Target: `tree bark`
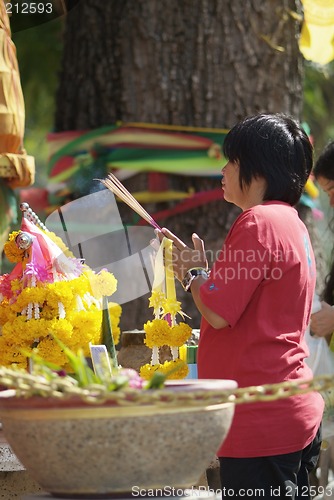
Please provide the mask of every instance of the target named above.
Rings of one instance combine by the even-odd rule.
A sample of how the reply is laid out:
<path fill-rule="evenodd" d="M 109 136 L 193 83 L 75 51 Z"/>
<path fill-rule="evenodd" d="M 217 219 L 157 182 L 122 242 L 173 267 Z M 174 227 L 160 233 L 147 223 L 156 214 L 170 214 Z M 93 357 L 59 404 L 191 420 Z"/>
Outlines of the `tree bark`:
<path fill-rule="evenodd" d="M 299 0 L 191 0 L 81 0 L 67 15 L 64 53 L 57 98 L 56 131 L 91 129 L 121 121 L 223 128 L 230 128 L 237 121 L 247 115 L 259 112 L 285 112 L 299 119 L 302 111 L 303 60 L 298 47 L 298 41 L 301 24 L 301 4 Z M 212 255 L 220 248 L 228 230 L 240 210 L 223 201 L 217 201 L 160 222 L 168 227 L 189 243 L 192 232 L 196 231 L 206 242 L 206 247 Z M 148 296 L 124 305 L 121 325 L 123 329 L 142 328 L 143 322 L 153 316 L 148 307 Z M 219 178 L 168 176 L 168 189 L 197 191 L 219 187 Z M 190 295 L 177 288 L 185 312 L 192 316 L 191 324 L 195 328 L 199 327 L 199 315 L 192 303 Z M 138 185 L 147 186 L 146 174 L 140 174 L 129 180 L 127 185 L 130 190 L 138 190 Z M 149 211 L 156 211 L 173 206 L 172 202 L 146 207 Z"/>
<path fill-rule="evenodd" d="M 234 0 L 109 0 L 81 0 L 67 15 L 64 54 L 57 99 L 56 130 L 80 130 L 114 123 L 119 120 L 205 127 L 230 127 L 240 118 L 259 111 L 286 112 L 300 118 L 302 102 L 302 58 L 298 46 L 300 23 L 291 13 L 301 13 L 299 0 Z"/>

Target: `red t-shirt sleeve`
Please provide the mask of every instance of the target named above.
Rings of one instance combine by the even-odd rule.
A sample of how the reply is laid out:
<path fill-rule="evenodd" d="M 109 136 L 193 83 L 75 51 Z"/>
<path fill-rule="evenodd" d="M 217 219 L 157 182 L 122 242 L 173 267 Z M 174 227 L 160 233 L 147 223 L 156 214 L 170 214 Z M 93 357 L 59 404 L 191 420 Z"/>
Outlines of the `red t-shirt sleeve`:
<path fill-rule="evenodd" d="M 203 303 L 210 309 L 223 318 L 233 327 L 245 310 L 260 283 L 270 275 L 271 260 L 269 251 L 261 245 L 257 238 L 256 224 L 241 216 L 241 220 L 236 221 L 226 239 L 221 252 L 213 266 L 208 280 L 200 287 L 200 297 Z"/>

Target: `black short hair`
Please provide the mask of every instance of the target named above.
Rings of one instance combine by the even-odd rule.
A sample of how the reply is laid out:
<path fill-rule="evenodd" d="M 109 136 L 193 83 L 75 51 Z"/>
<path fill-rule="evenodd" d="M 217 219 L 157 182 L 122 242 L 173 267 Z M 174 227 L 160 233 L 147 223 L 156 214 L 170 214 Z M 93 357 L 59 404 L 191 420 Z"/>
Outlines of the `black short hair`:
<path fill-rule="evenodd" d="M 290 116 L 280 113 L 273 114 L 260 114 L 248 117 L 235 125 L 226 136 L 223 145 L 224 156 L 229 160 L 238 162 L 240 168 L 239 179 L 241 189 L 250 184 L 253 178 L 261 177 L 266 180 L 267 186 L 264 196 L 264 201 L 275 200 L 286 202 L 293 206 L 297 203 L 303 193 L 304 187 L 312 169 L 313 161 L 313 147 L 304 129 Z"/>
<path fill-rule="evenodd" d="M 334 180 L 334 141 L 330 141 L 327 145 L 323 150 L 317 160 L 314 167 L 313 172 L 316 179 L 323 177 L 330 180 Z"/>

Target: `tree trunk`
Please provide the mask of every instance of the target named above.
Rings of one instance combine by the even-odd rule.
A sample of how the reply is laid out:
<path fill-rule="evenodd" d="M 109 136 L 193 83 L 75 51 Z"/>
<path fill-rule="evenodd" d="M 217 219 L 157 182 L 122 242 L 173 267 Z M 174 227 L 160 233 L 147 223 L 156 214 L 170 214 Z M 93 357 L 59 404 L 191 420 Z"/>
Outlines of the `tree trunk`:
<path fill-rule="evenodd" d="M 300 13 L 300 2 L 296 0 L 233 0 L 107 0 L 82 0 L 67 14 L 64 55 L 57 101 L 55 126 L 58 131 L 88 129 L 114 123 L 118 120 L 206 127 L 230 127 L 240 118 L 259 111 L 286 112 L 298 118 L 301 114 L 302 98 L 302 58 L 298 46 L 300 23 L 291 13 Z"/>
<path fill-rule="evenodd" d="M 138 122 L 220 128 L 229 128 L 242 117 L 258 112 L 285 112 L 297 118 L 301 117 L 303 65 L 298 45 L 301 18 L 295 15 L 301 13 L 300 0 L 193 0 L 82 0 L 67 14 L 64 53 L 57 98 L 56 131 L 91 129 L 118 122 Z M 240 210 L 223 201 L 215 201 L 186 213 L 158 222 L 167 226 L 189 243 L 193 230 L 206 240 L 206 249 L 213 255 L 220 247 L 229 227 Z M 144 321 L 153 317 L 146 298 L 123 305 L 122 329 L 141 328 Z M 199 191 L 219 186 L 219 178 L 175 176 L 168 176 L 168 189 Z M 199 328 L 199 316 L 189 296 L 178 287 L 178 294 L 185 311 L 192 316 L 192 327 Z M 147 187 L 146 174 L 140 174 L 127 181 L 129 191 L 138 190 L 138 185 Z M 170 202 L 146 207 L 149 211 L 154 212 L 174 205 Z"/>

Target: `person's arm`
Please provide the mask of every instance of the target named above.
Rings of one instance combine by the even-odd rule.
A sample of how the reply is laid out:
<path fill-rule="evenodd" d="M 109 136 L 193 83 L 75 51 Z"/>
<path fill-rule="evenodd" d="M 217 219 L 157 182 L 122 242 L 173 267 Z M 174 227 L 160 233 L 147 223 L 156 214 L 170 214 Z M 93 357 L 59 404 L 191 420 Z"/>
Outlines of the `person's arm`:
<path fill-rule="evenodd" d="M 228 326 L 228 322 L 222 317 L 217 314 L 205 305 L 202 301 L 200 297 L 200 287 L 206 282 L 206 278 L 202 276 L 197 276 L 192 282 L 190 288 L 193 298 L 197 308 L 202 315 L 211 326 L 215 329 L 220 329 L 224 328 Z"/>
<path fill-rule="evenodd" d="M 321 310 L 311 315 L 310 329 L 313 334 L 320 337 L 326 337 L 330 336 L 334 330 L 334 308 L 325 302 L 322 302 L 321 305 L 322 306 Z"/>

